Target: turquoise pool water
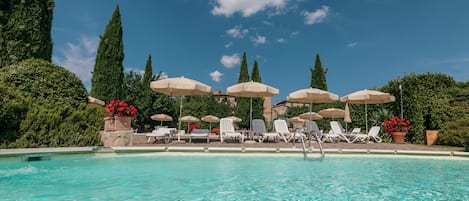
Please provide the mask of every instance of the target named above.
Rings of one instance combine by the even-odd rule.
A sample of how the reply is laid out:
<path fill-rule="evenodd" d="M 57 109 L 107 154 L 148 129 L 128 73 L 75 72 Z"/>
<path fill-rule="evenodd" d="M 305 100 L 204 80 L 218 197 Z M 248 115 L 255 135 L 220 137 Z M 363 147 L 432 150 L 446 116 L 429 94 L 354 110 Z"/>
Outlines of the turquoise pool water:
<path fill-rule="evenodd" d="M 18 160 L 0 161 L 0 200 L 469 200 L 469 160 L 372 157 L 359 158 L 355 157 L 327 157 L 322 160 L 304 160 L 300 155 L 296 157 L 270 156 L 216 156 L 208 155 L 170 156 L 166 155 L 146 156 L 135 156 L 128 157 L 90 157 L 54 158 L 49 161 L 22 162 Z"/>

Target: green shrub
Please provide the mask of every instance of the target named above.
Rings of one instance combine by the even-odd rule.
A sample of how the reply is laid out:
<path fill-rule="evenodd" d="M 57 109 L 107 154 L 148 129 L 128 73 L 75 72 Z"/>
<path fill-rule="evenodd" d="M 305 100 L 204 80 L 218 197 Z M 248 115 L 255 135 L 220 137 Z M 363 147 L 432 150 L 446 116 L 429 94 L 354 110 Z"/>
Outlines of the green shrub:
<path fill-rule="evenodd" d="M 43 60 L 35 59 L 29 59 L 22 62 L 0 69 L 0 130 L 1 147 L 7 147 L 11 148 L 22 147 L 34 147 L 81 146 L 100 145 L 99 131 L 104 123 L 103 118 L 105 114 L 103 107 L 87 104 L 87 98 L 88 94 L 80 79 L 72 73 L 65 69 Z"/>
<path fill-rule="evenodd" d="M 21 123 L 20 128 L 21 138 L 14 143 L 11 144 L 10 147 L 46 147 L 69 146 L 85 146 L 100 145 L 100 139 L 98 134 L 100 129 L 104 123 L 103 119 L 105 115 L 103 107 L 82 103 L 77 109 L 70 106 L 58 105 L 52 103 L 48 105 L 35 105 L 31 108 L 26 117 Z"/>
<path fill-rule="evenodd" d="M 469 135 L 469 118 L 466 118 L 458 120 L 454 121 L 451 121 L 444 123 L 440 131 L 438 136 L 438 140 L 439 144 L 446 145 L 454 146 L 458 146 L 462 147 L 466 145 L 467 147 L 467 135 Z"/>

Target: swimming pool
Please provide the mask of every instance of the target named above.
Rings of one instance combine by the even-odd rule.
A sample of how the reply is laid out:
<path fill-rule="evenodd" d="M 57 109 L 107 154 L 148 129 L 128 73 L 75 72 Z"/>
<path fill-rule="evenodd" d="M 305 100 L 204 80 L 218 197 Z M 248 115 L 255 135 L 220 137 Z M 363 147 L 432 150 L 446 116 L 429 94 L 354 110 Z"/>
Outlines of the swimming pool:
<path fill-rule="evenodd" d="M 469 160 L 419 158 L 361 157 L 341 157 L 329 156 L 322 160 L 304 160 L 299 156 L 273 156 L 206 155 L 133 155 L 129 156 L 98 157 L 100 156 L 56 158 L 46 161 L 23 162 L 16 160 L 0 161 L 0 194 L 2 200 L 211 200 L 418 200 L 469 200 Z"/>

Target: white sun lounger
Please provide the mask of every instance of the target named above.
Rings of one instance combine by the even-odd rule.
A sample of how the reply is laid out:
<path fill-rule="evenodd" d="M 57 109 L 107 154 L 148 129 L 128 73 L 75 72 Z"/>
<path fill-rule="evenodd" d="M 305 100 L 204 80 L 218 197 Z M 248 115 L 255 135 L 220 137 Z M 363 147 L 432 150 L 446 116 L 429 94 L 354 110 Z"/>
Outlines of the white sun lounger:
<path fill-rule="evenodd" d="M 193 129 L 189 136 L 190 137 L 189 139 L 189 143 L 193 142 L 192 141 L 192 138 L 206 138 L 207 142 L 208 143 L 209 143 L 210 137 L 209 129 Z"/>
<path fill-rule="evenodd" d="M 259 142 L 263 142 L 265 140 L 273 140 L 276 142 L 278 142 L 280 137 L 279 133 L 273 132 L 267 132 L 267 129 L 266 129 L 264 120 L 260 119 L 253 119 L 252 122 L 252 127 L 254 135 L 258 135 L 259 137 Z"/>
<path fill-rule="evenodd" d="M 154 142 L 156 142 L 161 137 L 163 137 L 165 141 L 165 143 L 169 143 L 169 142 L 172 138 L 172 137 L 176 132 L 176 128 L 159 128 L 157 129 L 152 131 L 152 133 L 145 134 L 148 139 L 147 138 L 147 143 L 150 143 L 152 138 L 154 138 Z"/>
<path fill-rule="evenodd" d="M 306 137 L 303 133 L 299 132 L 291 133 L 288 128 L 287 123 L 285 120 L 281 119 L 278 119 L 274 121 L 274 128 L 276 132 L 280 134 L 284 139 L 285 142 L 289 142 L 291 139 L 295 138 L 295 140 L 298 139 L 304 138 Z"/>
<path fill-rule="evenodd" d="M 374 126 L 369 130 L 368 134 L 356 134 L 356 141 L 367 142 L 371 140 L 372 140 L 378 143 L 382 142 L 382 137 L 381 139 L 378 135 L 380 130 L 380 127 L 378 126 Z"/>
<path fill-rule="evenodd" d="M 220 140 L 222 144 L 227 138 L 236 139 L 238 139 L 240 143 L 243 143 L 244 141 L 244 134 L 243 136 L 240 132 L 236 132 L 233 125 L 233 120 L 229 118 L 222 118 L 220 121 Z"/>

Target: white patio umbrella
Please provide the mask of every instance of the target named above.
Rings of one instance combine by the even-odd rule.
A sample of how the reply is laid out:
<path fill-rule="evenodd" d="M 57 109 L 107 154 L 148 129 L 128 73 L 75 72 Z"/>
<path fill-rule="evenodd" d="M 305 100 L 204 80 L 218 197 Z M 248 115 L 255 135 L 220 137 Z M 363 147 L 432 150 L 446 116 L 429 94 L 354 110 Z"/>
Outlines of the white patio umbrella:
<path fill-rule="evenodd" d="M 289 122 L 292 123 L 303 123 L 307 120 L 301 118 L 297 116 L 298 117 L 293 117 L 288 119 Z"/>
<path fill-rule="evenodd" d="M 368 132 L 367 115 L 367 105 L 370 104 L 381 104 L 383 103 L 394 102 L 396 98 L 388 93 L 386 93 L 374 90 L 368 90 L 364 89 L 366 90 L 362 90 L 355 92 L 354 92 L 345 96 L 341 97 L 341 101 L 344 102 L 352 104 L 365 104 L 365 114 L 366 128 L 366 132 Z"/>
<path fill-rule="evenodd" d="M 327 103 L 339 100 L 339 98 L 336 94 L 323 90 L 315 88 L 308 88 L 304 89 L 298 90 L 297 91 L 290 93 L 287 97 L 287 101 L 290 102 L 303 103 L 310 104 L 309 111 L 310 112 L 312 112 L 312 104 L 315 103 Z"/>
<path fill-rule="evenodd" d="M 292 123 L 294 126 L 294 128 L 302 127 L 305 124 L 303 123 L 307 120 L 301 118 L 297 116 L 298 117 L 293 117 L 288 119 L 288 122 Z"/>
<path fill-rule="evenodd" d="M 194 122 L 198 122 L 201 120 L 193 116 L 188 115 L 183 117 L 182 117 L 179 119 L 181 123 L 182 122 L 187 122 L 189 123 Z M 188 132 L 190 128 L 188 124 Z M 178 136 L 178 142 L 179 140 L 179 134 Z"/>
<path fill-rule="evenodd" d="M 348 103 L 346 103 L 344 111 L 344 121 L 346 124 L 346 132 L 348 132 L 348 123 L 351 123 L 352 121 L 350 115 L 350 111 Z"/>
<path fill-rule="evenodd" d="M 198 122 L 201 120 L 193 116 L 187 115 L 188 116 L 181 117 L 180 120 L 182 122 L 190 122 L 188 123 L 194 122 Z"/>
<path fill-rule="evenodd" d="M 238 123 L 242 121 L 242 119 L 238 117 L 234 116 L 230 116 L 225 118 L 229 118 L 232 119 L 234 123 Z"/>
<path fill-rule="evenodd" d="M 156 115 L 152 115 L 151 118 L 151 119 L 156 121 L 160 121 L 160 125 L 162 125 L 162 122 L 165 121 L 171 121 L 173 120 L 171 116 L 164 114 L 154 114 Z"/>
<path fill-rule="evenodd" d="M 301 115 L 300 113 L 299 118 L 307 120 L 318 120 L 323 118 L 322 116 L 315 112 L 307 112 L 302 114 Z"/>
<path fill-rule="evenodd" d="M 342 109 L 334 108 L 328 108 L 319 111 L 318 114 L 322 116 L 322 117 L 331 118 L 334 120 L 335 119 L 333 118 L 344 117 L 345 113 L 346 112 Z"/>
<path fill-rule="evenodd" d="M 255 97 L 270 97 L 276 95 L 278 95 L 279 91 L 278 89 L 262 83 L 251 81 L 247 82 L 244 82 L 236 84 L 227 88 L 227 95 L 233 96 L 244 97 L 250 97 L 250 129 L 252 129 L 252 98 Z"/>
<path fill-rule="evenodd" d="M 211 123 L 216 123 L 220 121 L 221 120 L 217 117 L 212 115 L 208 115 L 201 118 L 201 120 L 205 122 L 208 122 L 209 124 L 209 132 L 211 132 Z"/>
<path fill-rule="evenodd" d="M 150 88 L 154 91 L 162 93 L 171 96 L 181 96 L 180 105 L 179 124 L 178 129 L 181 130 L 181 126 L 182 108 L 183 108 L 182 101 L 183 96 L 203 95 L 211 92 L 211 87 L 207 85 L 197 81 L 187 78 L 182 77 L 178 78 L 168 78 L 150 82 Z"/>

